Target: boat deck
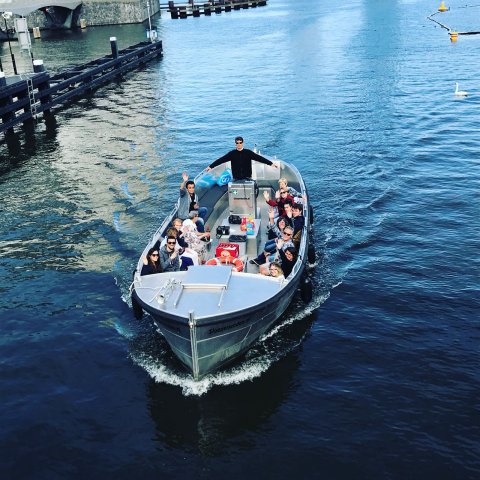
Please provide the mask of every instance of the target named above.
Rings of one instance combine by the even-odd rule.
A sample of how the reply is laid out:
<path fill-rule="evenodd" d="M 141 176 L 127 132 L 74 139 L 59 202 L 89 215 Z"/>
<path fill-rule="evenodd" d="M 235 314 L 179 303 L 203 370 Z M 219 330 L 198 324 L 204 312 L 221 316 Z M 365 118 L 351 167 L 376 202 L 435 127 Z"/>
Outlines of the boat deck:
<path fill-rule="evenodd" d="M 257 255 L 262 252 L 266 241 L 268 240 L 267 227 L 269 220 L 268 210 L 269 206 L 264 199 L 263 194 L 267 190 L 272 198 L 274 195 L 274 189 L 267 187 L 260 187 L 257 199 L 257 212 L 255 216 L 255 236 L 248 235 L 246 244 L 240 244 L 240 253 L 239 258 L 244 262 L 244 272 L 253 273 L 259 273 L 259 268 L 256 264 L 249 264 L 249 260 L 256 258 Z M 215 253 L 217 248 L 220 243 L 228 243 L 229 235 L 246 235 L 240 229 L 240 225 L 228 224 L 228 218 L 230 214 L 228 206 L 214 223 L 210 224 L 207 219 L 206 223 L 211 229 L 211 241 L 208 246 L 208 254 L 206 260 L 215 258 Z M 219 238 L 215 235 L 217 227 L 223 225 L 230 225 L 230 234 Z"/>
<path fill-rule="evenodd" d="M 187 318 L 193 313 L 197 319 L 211 319 L 220 316 L 230 315 L 252 308 L 272 297 L 282 289 L 286 282 L 281 282 L 271 277 L 242 272 L 242 273 L 233 272 L 230 266 L 211 267 L 209 275 L 205 275 L 205 266 L 194 266 L 185 271 L 171 272 L 167 275 L 162 274 L 143 276 L 137 281 L 135 288 L 137 293 L 147 305 L 159 311 L 167 312 L 181 318 Z"/>

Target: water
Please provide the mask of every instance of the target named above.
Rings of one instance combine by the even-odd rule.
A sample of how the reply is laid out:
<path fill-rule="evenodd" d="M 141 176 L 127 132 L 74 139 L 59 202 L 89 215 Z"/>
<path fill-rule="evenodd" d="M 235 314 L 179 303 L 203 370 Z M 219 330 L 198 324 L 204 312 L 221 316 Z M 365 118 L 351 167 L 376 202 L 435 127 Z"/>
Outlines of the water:
<path fill-rule="evenodd" d="M 32 139 L 24 129 L 0 145 L 1 226 L 0 231 L 1 391 L 0 475 L 6 479 L 117 478 L 239 478 L 412 479 L 475 479 L 480 476 L 479 379 L 479 160 L 479 37 L 463 37 L 451 45 L 447 32 L 425 18 L 439 7 L 415 0 L 326 2 L 270 0 L 267 7 L 197 19 L 157 21 L 165 57 L 57 113 L 55 124 L 37 124 Z M 245 136 L 246 145 L 294 162 L 306 178 L 315 212 L 316 266 L 314 270 L 314 301 L 307 307 L 298 299 L 278 326 L 235 365 L 196 384 L 183 372 L 152 325 L 134 321 L 127 299 L 132 270 L 143 247 L 176 198 L 183 169 L 194 174 L 230 148 L 237 133 Z M 34 43 L 34 53 L 52 72 L 109 53 L 109 36 L 118 36 L 120 49 L 144 39 L 144 26 L 96 27 L 64 37 L 50 33 Z M 472 94 L 461 100 L 453 98 L 455 81 Z M 7 45 L 2 46 L 2 61 L 9 72 Z"/>

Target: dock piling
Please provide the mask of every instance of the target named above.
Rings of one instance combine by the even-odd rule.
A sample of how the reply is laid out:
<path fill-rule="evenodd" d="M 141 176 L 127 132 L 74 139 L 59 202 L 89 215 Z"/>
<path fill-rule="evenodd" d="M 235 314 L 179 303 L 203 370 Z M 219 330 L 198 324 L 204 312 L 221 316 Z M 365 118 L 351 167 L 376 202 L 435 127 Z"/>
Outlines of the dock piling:
<path fill-rule="evenodd" d="M 44 81 L 38 83 L 38 97 L 40 97 L 40 103 L 42 107 L 41 109 L 45 115 L 50 113 L 50 109 L 45 107 L 51 103 L 52 99 L 51 95 L 47 94 L 43 94 L 44 91 L 48 91 L 50 88 L 50 76 L 47 74 Z M 40 73 L 45 72 L 45 68 L 43 60 L 39 59 L 33 60 L 33 65 L 34 73 Z"/>
<path fill-rule="evenodd" d="M 0 96 L 0 108 L 2 124 L 6 124 L 12 121 L 15 114 L 11 111 L 9 107 L 11 106 L 12 100 L 12 95 L 7 95 L 5 96 Z M 6 83 L 5 73 L 2 71 L 0 74 L 0 88 L 5 87 Z M 13 126 L 5 129 L 6 133 L 13 133 Z"/>
<path fill-rule="evenodd" d="M 38 59 L 33 61 L 33 67 L 34 73 L 38 73 L 46 71 L 45 70 L 43 60 Z"/>
<path fill-rule="evenodd" d="M 110 42 L 112 54 L 112 58 L 115 59 L 119 58 L 118 57 L 118 53 L 117 38 L 115 37 L 110 37 Z"/>

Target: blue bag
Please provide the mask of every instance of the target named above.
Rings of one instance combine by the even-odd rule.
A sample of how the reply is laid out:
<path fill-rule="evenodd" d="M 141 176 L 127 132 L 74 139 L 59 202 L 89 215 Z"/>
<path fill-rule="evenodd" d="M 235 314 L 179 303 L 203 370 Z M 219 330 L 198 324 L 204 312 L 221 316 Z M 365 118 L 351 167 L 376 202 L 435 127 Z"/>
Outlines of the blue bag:
<path fill-rule="evenodd" d="M 230 182 L 231 182 L 233 178 L 232 173 L 230 169 L 226 169 L 219 177 L 217 181 L 217 185 L 221 186 L 226 185 Z"/>
<path fill-rule="evenodd" d="M 197 180 L 196 185 L 200 187 L 208 189 L 212 187 L 217 181 L 217 178 L 212 175 L 213 174 L 207 173 Z"/>

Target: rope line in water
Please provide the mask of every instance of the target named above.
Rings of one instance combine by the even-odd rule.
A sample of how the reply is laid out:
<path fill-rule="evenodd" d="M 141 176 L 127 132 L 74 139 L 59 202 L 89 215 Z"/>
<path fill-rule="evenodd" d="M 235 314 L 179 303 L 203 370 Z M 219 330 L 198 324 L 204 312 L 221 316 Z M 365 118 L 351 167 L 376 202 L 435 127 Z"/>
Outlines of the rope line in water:
<path fill-rule="evenodd" d="M 427 18 L 437 24 L 441 27 L 445 29 L 449 32 L 453 31 L 453 29 L 442 23 L 433 18 L 432 17 L 438 14 L 446 13 L 437 11 L 428 16 Z M 465 32 L 455 32 L 459 35 L 476 35 L 480 34 L 480 31 L 469 31 Z M 456 9 L 476 8 L 480 7 L 480 4 L 476 5 L 468 5 L 457 7 Z M 451 10 L 449 7 L 449 11 Z"/>

